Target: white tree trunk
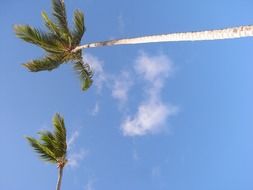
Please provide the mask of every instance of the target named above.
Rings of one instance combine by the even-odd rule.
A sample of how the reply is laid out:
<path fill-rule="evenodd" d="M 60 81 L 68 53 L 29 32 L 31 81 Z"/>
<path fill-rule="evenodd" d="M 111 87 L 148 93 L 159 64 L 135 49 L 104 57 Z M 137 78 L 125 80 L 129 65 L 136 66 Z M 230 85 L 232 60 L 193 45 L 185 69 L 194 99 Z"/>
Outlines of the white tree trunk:
<path fill-rule="evenodd" d="M 76 47 L 73 51 L 73 52 L 77 51 L 81 49 L 98 47 L 105 46 L 121 45 L 128 44 L 152 43 L 157 42 L 167 42 L 188 41 L 192 41 L 213 40 L 218 40 L 229 39 L 247 37 L 252 37 L 253 35 L 253 25 L 248 25 L 250 26 L 244 26 L 228 28 L 224 29 L 214 30 L 196 32 L 174 33 L 158 35 L 154 35 L 139 37 L 133 38 L 119 39 L 100 42 L 91 43 Z"/>
<path fill-rule="evenodd" d="M 56 188 L 56 190 L 60 190 L 61 189 L 61 185 L 63 172 L 63 167 L 59 167 L 58 170 L 58 178 Z"/>

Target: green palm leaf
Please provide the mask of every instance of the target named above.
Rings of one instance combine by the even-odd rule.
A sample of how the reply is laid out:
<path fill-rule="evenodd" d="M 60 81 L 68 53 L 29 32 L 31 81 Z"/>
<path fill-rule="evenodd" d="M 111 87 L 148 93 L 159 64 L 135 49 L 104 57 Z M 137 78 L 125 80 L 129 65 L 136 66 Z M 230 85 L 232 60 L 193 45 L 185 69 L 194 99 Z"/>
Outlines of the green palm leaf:
<path fill-rule="evenodd" d="M 65 5 L 61 0 L 52 0 L 53 8 L 53 15 L 56 19 L 58 27 L 67 35 L 70 36 L 69 34 L 70 34 L 68 27 L 67 18 L 66 12 Z"/>
<path fill-rule="evenodd" d="M 58 67 L 63 61 L 63 60 L 62 56 L 53 54 L 49 55 L 47 55 L 47 56 L 43 58 L 30 61 L 24 64 L 23 65 L 32 72 L 36 72 L 46 70 L 50 71 Z"/>
<path fill-rule="evenodd" d="M 62 64 L 70 61 L 75 63 L 74 68 L 78 73 L 82 82 L 82 89 L 85 90 L 91 86 L 92 82 L 92 72 L 88 64 L 83 64 L 82 62 L 76 61 L 81 59 L 82 55 L 82 51 L 73 51 L 76 47 L 80 45 L 81 40 L 85 31 L 84 15 L 81 11 L 77 10 L 74 13 L 74 29 L 70 30 L 68 27 L 67 17 L 66 12 L 65 5 L 63 0 L 52 0 L 53 15 L 54 19 L 51 20 L 48 15 L 44 12 L 42 12 L 42 17 L 44 21 L 45 25 L 48 30 L 45 32 L 33 27 L 26 25 L 15 25 L 14 28 L 17 36 L 26 42 L 34 44 L 40 47 L 46 51 L 46 53 L 44 57 L 37 59 L 33 59 L 27 63 L 23 64 L 29 71 L 34 72 L 43 71 L 45 70 L 50 71 L 58 67 Z"/>
<path fill-rule="evenodd" d="M 61 53 L 65 51 L 65 50 L 61 44 L 55 40 L 55 36 L 50 34 L 45 33 L 39 30 L 28 25 L 15 25 L 14 28 L 15 31 L 17 36 L 27 42 L 32 43 L 39 46 L 45 50 L 51 53 Z"/>
<path fill-rule="evenodd" d="M 41 13 L 43 19 L 45 23 L 45 25 L 51 32 L 59 37 L 61 36 L 62 32 L 56 24 L 51 20 L 49 18 L 46 12 L 43 11 L 42 14 Z"/>
<path fill-rule="evenodd" d="M 82 83 L 82 90 L 84 91 L 88 89 L 92 84 L 93 83 L 92 76 L 93 78 L 93 73 L 89 65 L 88 64 L 84 64 L 82 60 L 75 62 L 74 64 L 74 68 L 76 72 L 79 76 Z"/>
<path fill-rule="evenodd" d="M 58 114 L 57 113 L 53 119 L 54 132 L 56 143 L 57 141 L 56 146 L 56 148 L 61 151 L 65 156 L 67 148 L 66 137 L 66 131 L 64 121 L 64 119 Z"/>
<path fill-rule="evenodd" d="M 81 11 L 77 10 L 74 13 L 74 25 L 75 27 L 73 33 L 72 31 L 73 40 L 73 44 L 76 46 L 78 46 L 80 43 L 84 33 L 86 29 L 85 28 L 84 19 L 84 15 Z"/>
<path fill-rule="evenodd" d="M 66 130 L 63 117 L 62 117 L 58 114 L 56 114 L 53 119 L 54 132 L 53 133 L 48 131 L 41 131 L 38 133 L 40 137 L 38 140 L 32 137 L 26 137 L 29 143 L 35 151 L 39 156 L 42 159 L 46 161 L 51 163 L 55 163 L 59 164 L 59 161 L 61 164 L 67 162 L 66 156 L 67 152 L 66 131 Z"/>
<path fill-rule="evenodd" d="M 46 146 L 49 150 L 53 150 L 51 151 L 53 152 L 57 151 L 55 147 L 56 147 L 56 140 L 54 134 L 53 134 L 49 131 L 41 131 L 37 133 L 40 135 L 40 141 L 42 142 L 43 146 Z"/>
<path fill-rule="evenodd" d="M 39 154 L 40 158 L 48 162 L 55 163 L 57 163 L 57 159 L 52 151 L 53 150 L 51 150 L 47 147 L 42 144 L 37 140 L 34 138 L 30 137 L 26 137 L 30 144 L 37 153 Z"/>

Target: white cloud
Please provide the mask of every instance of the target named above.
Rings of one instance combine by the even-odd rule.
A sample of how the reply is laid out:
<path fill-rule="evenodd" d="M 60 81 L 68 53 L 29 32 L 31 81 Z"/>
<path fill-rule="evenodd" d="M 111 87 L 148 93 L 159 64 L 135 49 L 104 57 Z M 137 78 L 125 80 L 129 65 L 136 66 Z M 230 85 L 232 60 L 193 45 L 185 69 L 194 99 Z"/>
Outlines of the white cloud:
<path fill-rule="evenodd" d="M 122 123 L 123 134 L 127 136 L 138 136 L 147 134 L 152 133 L 156 133 L 160 131 L 165 125 L 168 117 L 176 113 L 177 109 L 176 107 L 170 107 L 160 102 L 151 102 L 153 101 L 139 105 L 138 112 L 133 117 L 129 117 Z"/>
<path fill-rule="evenodd" d="M 150 81 L 153 85 L 154 83 L 154 81 L 161 80 L 162 80 L 167 77 L 172 73 L 173 69 L 173 65 L 172 63 L 166 55 L 161 54 L 157 56 L 150 56 L 143 52 L 142 52 L 140 56 L 137 58 L 135 68 L 136 72 L 144 77 L 145 80 Z"/>
<path fill-rule="evenodd" d="M 101 90 L 104 83 L 105 81 L 106 83 L 107 77 L 104 71 L 103 66 L 103 61 L 100 60 L 96 57 L 90 54 L 85 54 L 84 59 L 85 62 L 89 64 L 90 64 L 91 67 L 94 72 L 94 84 L 97 88 L 99 92 Z"/>
<path fill-rule="evenodd" d="M 138 153 L 135 149 L 133 152 L 133 160 L 138 161 L 140 158 Z"/>
<path fill-rule="evenodd" d="M 68 155 L 68 161 L 67 166 L 71 167 L 69 168 L 74 168 L 78 167 L 80 162 L 88 155 L 88 151 L 82 149 L 78 151 L 73 151 L 72 149 L 76 146 L 74 146 L 79 136 L 79 132 L 78 131 L 74 131 L 73 133 L 67 141 L 68 150 L 69 154 Z"/>
<path fill-rule="evenodd" d="M 71 149 L 73 144 L 74 144 L 76 140 L 79 136 L 79 132 L 77 131 L 75 131 L 70 137 L 67 141 L 67 145 L 69 150 Z"/>
<path fill-rule="evenodd" d="M 111 88 L 112 97 L 119 101 L 120 104 L 127 108 L 127 104 L 126 103 L 129 97 L 129 92 L 132 86 L 135 85 L 136 75 L 144 80 L 145 84 L 142 88 L 144 93 L 144 99 L 137 106 L 137 113 L 126 115 L 121 125 L 121 128 L 125 136 L 138 136 L 160 132 L 165 127 L 168 120 L 173 114 L 177 113 L 178 109 L 176 106 L 172 106 L 162 101 L 161 97 L 161 93 L 167 78 L 173 74 L 174 66 L 167 55 L 163 54 L 152 56 L 144 52 L 141 52 L 134 62 L 135 63 L 134 67 L 135 73 L 130 75 L 129 71 L 123 71 L 117 76 L 104 73 L 103 62 L 91 54 L 85 54 L 85 61 L 90 64 L 95 72 L 94 77 L 94 84 L 97 88 L 99 92 L 104 85 Z M 100 108 L 97 102 L 92 111 L 92 115 L 96 115 Z M 125 111 L 128 109 L 122 109 Z"/>
<path fill-rule="evenodd" d="M 132 85 L 132 81 L 130 79 L 129 73 L 127 72 L 122 72 L 120 76 L 115 78 L 114 81 L 114 83 L 112 89 L 112 96 L 116 99 L 120 101 L 122 103 L 126 102 L 128 98 L 128 94 L 129 90 L 130 89 Z"/>
<path fill-rule="evenodd" d="M 92 110 L 91 114 L 92 116 L 96 116 L 98 113 L 100 109 L 99 103 L 97 101 L 93 109 Z"/>
<path fill-rule="evenodd" d="M 121 33 L 123 33 L 125 29 L 125 24 L 124 19 L 122 14 L 121 14 L 117 17 L 118 27 L 118 31 Z"/>
<path fill-rule="evenodd" d="M 89 179 L 87 183 L 84 188 L 84 190 L 94 190 L 94 185 L 95 181 L 93 179 Z"/>
<path fill-rule="evenodd" d="M 123 134 L 127 136 L 139 136 L 149 134 L 156 133 L 162 130 L 165 126 L 166 122 L 171 115 L 177 113 L 178 108 L 174 106 L 169 106 L 163 102 L 160 98 L 160 93 L 163 86 L 166 78 L 172 73 L 173 69 L 173 65 L 167 56 L 162 54 L 158 56 L 150 56 L 144 53 L 143 53 L 136 59 L 136 63 L 135 67 L 136 73 L 140 75 L 147 83 L 148 87 L 145 92 L 146 99 L 138 106 L 138 111 L 132 116 L 128 115 L 121 125 L 121 129 L 123 130 Z"/>
<path fill-rule="evenodd" d="M 78 152 L 72 153 L 69 154 L 67 166 L 72 167 L 70 168 L 74 168 L 78 167 L 80 162 L 88 155 L 88 151 L 86 151 L 82 149 Z"/>

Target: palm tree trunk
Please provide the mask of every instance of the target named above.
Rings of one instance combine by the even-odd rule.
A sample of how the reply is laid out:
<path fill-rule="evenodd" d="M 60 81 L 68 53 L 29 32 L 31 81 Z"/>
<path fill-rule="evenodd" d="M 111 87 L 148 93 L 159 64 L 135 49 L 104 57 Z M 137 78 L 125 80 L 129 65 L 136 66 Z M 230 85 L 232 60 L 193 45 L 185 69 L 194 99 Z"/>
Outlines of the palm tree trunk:
<path fill-rule="evenodd" d="M 156 42 L 167 42 L 188 41 L 192 41 L 213 40 L 218 40 L 229 39 L 247 37 L 252 37 L 253 35 L 253 25 L 248 25 L 250 26 L 242 26 L 216 30 L 202 31 L 196 32 L 174 33 L 158 35 L 154 35 L 139 37 L 133 38 L 119 39 L 106 41 L 91 43 L 76 47 L 73 51 L 74 52 L 75 52 L 81 49 L 98 47 L 107 46 L 119 45 L 130 44 L 153 43 Z"/>
<path fill-rule="evenodd" d="M 63 167 L 59 167 L 58 170 L 58 179 L 57 183 L 56 190 L 60 190 L 61 186 L 63 171 Z"/>

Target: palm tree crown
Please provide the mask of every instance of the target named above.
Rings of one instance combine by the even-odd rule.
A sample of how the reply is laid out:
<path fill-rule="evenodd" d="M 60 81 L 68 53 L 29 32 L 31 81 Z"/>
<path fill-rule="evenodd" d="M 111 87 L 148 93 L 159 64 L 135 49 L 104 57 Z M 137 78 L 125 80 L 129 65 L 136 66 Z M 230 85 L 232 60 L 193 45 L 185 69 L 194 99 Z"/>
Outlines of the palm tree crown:
<path fill-rule="evenodd" d="M 64 2 L 61 0 L 52 0 L 53 13 L 54 20 L 52 21 L 45 12 L 42 12 L 42 17 L 48 30 L 47 32 L 42 31 L 39 29 L 32 27 L 28 25 L 15 25 L 14 29 L 17 36 L 25 41 L 36 45 L 44 49 L 46 53 L 45 56 L 39 59 L 35 59 L 23 64 L 27 69 L 33 72 L 43 71 L 46 70 L 50 71 L 56 68 L 62 64 L 71 61 L 74 63 L 74 68 L 80 77 L 82 84 L 82 90 L 86 90 L 91 86 L 93 73 L 88 64 L 83 62 L 82 54 L 81 50 L 73 52 L 72 50 L 79 46 L 82 38 L 85 31 L 84 16 L 82 12 L 77 9 L 74 13 L 74 29 L 70 30 L 68 26 L 66 11 Z"/>
<path fill-rule="evenodd" d="M 40 137 L 38 140 L 32 137 L 26 137 L 28 141 L 35 151 L 39 154 L 40 158 L 44 160 L 45 161 L 56 164 L 60 167 L 64 167 L 64 166 L 67 162 L 67 151 L 66 134 L 66 130 L 63 117 L 62 117 L 58 114 L 56 114 L 53 119 L 54 132 L 53 133 L 49 131 L 42 131 L 38 132 L 38 133 Z"/>
<path fill-rule="evenodd" d="M 59 170 L 58 179 L 57 183 L 56 190 L 60 190 L 63 172 L 63 169 L 67 162 L 67 149 L 66 134 L 66 130 L 63 117 L 62 117 L 58 114 L 56 114 L 53 119 L 54 132 L 53 133 L 49 131 L 41 131 L 37 133 L 41 136 L 38 140 L 32 137 L 26 137 L 26 138 L 32 147 L 38 154 L 42 160 L 55 164 L 57 164 L 58 170 Z"/>

